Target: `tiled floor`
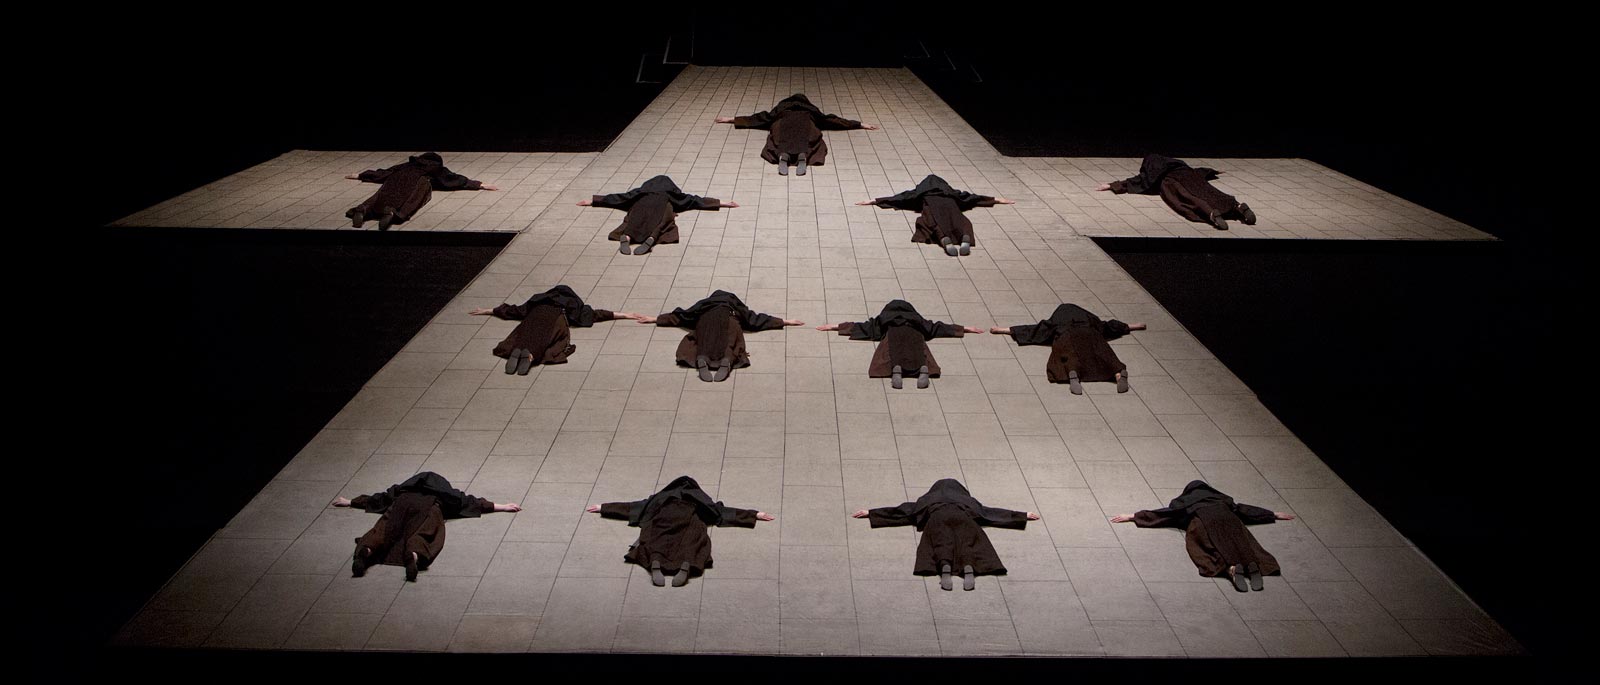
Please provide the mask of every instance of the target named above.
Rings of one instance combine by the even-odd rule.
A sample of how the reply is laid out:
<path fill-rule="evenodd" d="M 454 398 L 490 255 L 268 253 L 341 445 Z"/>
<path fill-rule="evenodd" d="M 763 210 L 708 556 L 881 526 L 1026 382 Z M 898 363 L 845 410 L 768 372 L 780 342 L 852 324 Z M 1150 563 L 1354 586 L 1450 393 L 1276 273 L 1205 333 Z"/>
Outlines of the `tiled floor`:
<path fill-rule="evenodd" d="M 908 71 L 857 69 L 688 68 L 606 152 L 539 183 L 566 189 L 225 528 L 181 570 L 117 639 L 124 644 L 330 649 L 630 651 L 941 655 L 1343 656 L 1509 652 L 1518 645 L 1269 413 L 1246 388 L 1088 238 L 1074 235 L 1079 198 L 1058 188 L 1083 161 L 1003 159 Z M 1065 300 L 1150 328 L 1114 343 L 1132 371 L 1133 393 L 1095 384 L 1084 397 L 1043 381 L 1044 353 L 989 334 L 932 343 L 946 374 L 928 390 L 896 390 L 864 374 L 872 346 L 804 328 L 750 335 L 753 364 L 723 384 L 703 384 L 672 362 L 680 331 L 616 322 L 573 331 L 578 350 L 569 363 L 508 377 L 488 351 L 512 326 L 465 312 L 521 298 L 564 282 L 597 306 L 650 313 L 689 303 L 718 287 L 740 292 L 754 308 L 816 324 L 858 319 L 901 296 L 932 317 L 983 327 L 1036 321 Z M 910 574 L 916 537 L 909 528 L 873 530 L 848 512 L 912 499 L 939 477 L 960 477 L 985 504 L 1043 513 L 1023 531 L 989 531 L 1011 575 L 980 579 L 977 591 L 947 593 Z M 334 496 L 375 492 L 421 469 L 438 471 L 476 495 L 524 504 L 524 512 L 451 522 L 447 551 L 415 585 L 390 566 L 349 578 L 350 543 L 375 517 L 326 505 Z M 776 522 L 714 531 L 716 567 L 685 588 L 655 588 L 621 557 L 636 531 L 583 511 L 585 504 L 642 498 L 678 474 L 691 474 L 721 500 L 774 513 Z M 1160 505 L 1197 477 L 1247 502 L 1297 514 L 1299 519 L 1254 529 L 1285 569 L 1262 593 L 1237 594 L 1225 583 L 1197 576 L 1178 532 L 1108 524 L 1107 516 Z M 684 242 L 643 257 L 620 256 L 603 235 L 622 215 L 571 203 L 596 191 L 623 190 L 656 173 L 670 173 L 687 191 L 741 201 L 741 209 L 681 216 Z M 755 156 L 764 134 L 711 124 L 713 117 L 754 111 L 799 90 L 830 111 L 882 125 L 884 130 L 829 133 L 829 163 L 805 177 L 779 177 Z M 930 170 L 976 192 L 1008 195 L 1019 205 L 971 211 L 982 244 L 959 261 L 908 241 L 912 216 L 849 203 L 905 188 Z M 1231 166 L 1257 189 L 1292 172 L 1325 176 L 1316 166 L 1287 159 Z M 378 155 L 326 163 L 327 184 Z M 1158 216 L 1105 210 L 1160 226 Z M 1380 207 L 1344 198 L 1336 210 Z M 1101 161 L 1126 172 L 1132 161 Z M 318 217 L 338 207 L 325 197 Z"/>

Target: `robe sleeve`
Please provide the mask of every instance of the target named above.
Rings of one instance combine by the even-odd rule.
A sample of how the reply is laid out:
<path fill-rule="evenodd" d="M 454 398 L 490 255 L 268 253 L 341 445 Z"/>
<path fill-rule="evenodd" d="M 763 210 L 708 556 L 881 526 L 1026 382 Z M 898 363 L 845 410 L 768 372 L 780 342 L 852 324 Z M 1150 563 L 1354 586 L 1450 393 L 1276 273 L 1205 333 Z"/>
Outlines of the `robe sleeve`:
<path fill-rule="evenodd" d="M 394 497 L 389 492 L 385 491 L 368 495 L 362 495 L 352 499 L 351 507 L 361 509 L 369 513 L 384 513 L 394 501 Z"/>
<path fill-rule="evenodd" d="M 508 320 L 521 320 L 525 318 L 527 314 L 528 308 L 523 305 L 516 305 L 504 303 L 494 308 L 491 313 L 497 318 Z"/>
<path fill-rule="evenodd" d="M 1182 509 L 1162 508 L 1155 510 L 1142 510 L 1135 513 L 1133 521 L 1139 528 L 1164 527 L 1177 527 L 1183 524 Z"/>
<path fill-rule="evenodd" d="M 837 334 L 843 336 L 852 336 L 853 331 L 861 324 L 855 322 L 843 322 L 838 325 Z"/>
<path fill-rule="evenodd" d="M 387 168 L 383 169 L 374 169 L 363 171 L 358 175 L 358 179 L 363 182 L 378 183 L 382 183 L 392 172 L 393 168 Z"/>
<path fill-rule="evenodd" d="M 996 198 L 991 196 L 980 195 L 968 192 L 964 192 L 962 196 L 956 199 L 958 206 L 964 211 L 976 207 L 993 207 L 996 203 Z"/>
<path fill-rule="evenodd" d="M 761 111 L 751 115 L 734 117 L 733 125 L 738 129 L 752 128 L 761 129 L 765 129 L 770 127 L 774 120 L 770 113 L 766 111 Z"/>
<path fill-rule="evenodd" d="M 942 322 L 932 322 L 931 337 L 936 338 L 960 338 L 965 336 L 965 330 L 958 325 Z"/>
<path fill-rule="evenodd" d="M 1102 335 L 1107 340 L 1113 340 L 1124 336 L 1131 332 L 1129 325 L 1118 320 L 1113 319 L 1102 323 Z"/>
<path fill-rule="evenodd" d="M 602 504 L 599 513 L 605 518 L 628 520 L 634 507 L 641 505 L 646 500 L 642 500 L 637 502 L 615 502 Z"/>
<path fill-rule="evenodd" d="M 1011 326 L 1009 330 L 1013 339 L 1019 346 L 1032 345 L 1049 345 L 1054 342 L 1056 335 L 1055 327 L 1044 322 L 1038 324 Z"/>
<path fill-rule="evenodd" d="M 1275 512 L 1268 509 L 1246 504 L 1236 504 L 1235 512 L 1244 523 L 1249 524 L 1264 524 L 1273 523 L 1277 520 Z"/>
<path fill-rule="evenodd" d="M 479 190 L 483 187 L 481 182 L 445 169 L 437 175 L 431 177 L 433 188 L 440 191 L 459 190 Z"/>
<path fill-rule="evenodd" d="M 663 313 L 656 317 L 656 325 L 662 327 L 677 327 L 681 325 L 681 317 L 675 313 Z"/>
<path fill-rule="evenodd" d="M 1199 167 L 1194 170 L 1201 172 L 1207 181 L 1217 180 L 1221 173 L 1214 169 L 1205 167 Z"/>
<path fill-rule="evenodd" d="M 897 526 L 912 525 L 914 521 L 909 513 L 915 502 L 907 502 L 894 507 L 882 507 L 869 510 L 868 517 L 871 528 L 892 527 Z"/>
<path fill-rule="evenodd" d="M 824 130 L 852 130 L 861 128 L 861 122 L 856 120 L 852 120 L 830 114 L 825 114 L 815 118 L 819 129 Z"/>
<path fill-rule="evenodd" d="M 672 205 L 675 212 L 698 210 L 716 211 L 720 209 L 722 205 L 720 199 L 691 195 L 684 195 L 680 198 L 674 198 Z"/>
<path fill-rule="evenodd" d="M 990 507 L 982 507 L 978 523 L 988 526 L 1015 529 L 1024 529 L 1028 521 L 1027 512 Z"/>
<path fill-rule="evenodd" d="M 756 526 L 758 519 L 756 518 L 757 510 L 751 509 L 745 509 L 723 506 L 721 510 L 721 521 L 717 526 L 722 527 L 737 527 L 752 528 Z"/>
<path fill-rule="evenodd" d="M 752 311 L 748 312 L 741 322 L 741 324 L 746 330 L 753 331 L 760 331 L 781 329 L 785 327 L 782 319 L 763 313 Z"/>
<path fill-rule="evenodd" d="M 603 195 L 594 195 L 591 199 L 591 206 L 618 209 L 623 209 L 632 198 L 629 193 L 614 193 Z"/>
<path fill-rule="evenodd" d="M 614 320 L 616 318 L 613 311 L 596 308 L 592 310 L 594 315 L 593 322 L 602 322 Z"/>
<path fill-rule="evenodd" d="M 458 518 L 475 518 L 485 514 L 494 512 L 494 503 L 487 499 L 474 496 L 467 496 L 463 502 L 463 506 L 458 513 Z"/>

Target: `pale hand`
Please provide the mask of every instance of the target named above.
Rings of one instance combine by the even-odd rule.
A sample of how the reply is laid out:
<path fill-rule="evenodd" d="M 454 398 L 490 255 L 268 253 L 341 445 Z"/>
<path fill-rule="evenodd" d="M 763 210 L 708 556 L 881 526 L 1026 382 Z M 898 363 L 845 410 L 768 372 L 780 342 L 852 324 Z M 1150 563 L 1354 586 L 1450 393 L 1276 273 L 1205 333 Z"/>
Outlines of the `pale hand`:
<path fill-rule="evenodd" d="M 984 332 L 983 329 L 976 327 L 968 326 L 961 329 L 967 333 L 980 334 Z"/>
<path fill-rule="evenodd" d="M 995 198 L 995 204 L 1003 204 L 1005 205 L 1016 204 L 1015 200 L 1011 200 L 1003 197 Z"/>
<path fill-rule="evenodd" d="M 1028 520 L 1040 520 L 1041 516 L 1034 512 L 1027 512 L 1026 516 Z"/>
<path fill-rule="evenodd" d="M 727 201 L 719 203 L 722 208 L 738 208 L 740 207 L 739 203 L 732 201 Z"/>
<path fill-rule="evenodd" d="M 732 117 L 718 117 L 715 119 L 715 123 L 721 124 L 734 123 L 734 118 Z"/>
<path fill-rule="evenodd" d="M 880 128 L 876 125 L 872 124 L 866 124 L 861 124 L 861 128 L 865 130 L 877 130 Z"/>
<path fill-rule="evenodd" d="M 1285 513 L 1279 512 L 1275 512 L 1275 518 L 1278 520 L 1294 520 L 1296 517 L 1292 514 Z"/>
<path fill-rule="evenodd" d="M 613 315 L 615 319 L 623 319 L 638 320 L 642 318 L 642 315 L 636 313 L 622 312 L 614 312 Z"/>
<path fill-rule="evenodd" d="M 758 511 L 756 514 L 756 519 L 763 521 L 772 521 L 776 519 L 773 515 L 763 512 Z"/>
<path fill-rule="evenodd" d="M 487 308 L 473 308 L 469 313 L 469 315 L 479 316 L 480 315 L 490 315 L 493 313 L 493 309 Z"/>
<path fill-rule="evenodd" d="M 782 323 L 786 326 L 803 326 L 804 322 L 802 321 L 785 319 Z"/>
<path fill-rule="evenodd" d="M 351 506 L 352 502 L 349 498 L 339 497 L 332 502 L 333 506 L 338 507 L 346 507 Z"/>
<path fill-rule="evenodd" d="M 1096 186 L 1095 191 L 1108 191 L 1112 189 L 1109 183 L 1103 183 Z"/>
<path fill-rule="evenodd" d="M 869 516 L 869 512 L 865 509 L 854 512 L 852 515 L 853 518 L 866 518 Z"/>
<path fill-rule="evenodd" d="M 480 186 L 482 190 L 491 191 L 498 191 L 499 187 L 495 185 L 491 184 L 483 184 Z"/>
<path fill-rule="evenodd" d="M 506 503 L 504 504 L 497 504 L 493 507 L 496 512 L 520 512 L 523 508 L 517 503 Z"/>
<path fill-rule="evenodd" d="M 988 331 L 992 334 L 996 334 L 1007 335 L 1010 333 L 1009 328 L 995 327 L 991 327 Z"/>
<path fill-rule="evenodd" d="M 856 202 L 855 205 L 860 206 L 870 206 L 876 204 L 876 200 L 865 200 Z"/>
<path fill-rule="evenodd" d="M 656 317 L 646 316 L 640 315 L 635 319 L 641 324 L 652 324 L 656 323 Z"/>
<path fill-rule="evenodd" d="M 592 200 L 586 199 L 587 200 L 582 200 L 575 203 L 579 206 L 587 207 L 592 205 Z"/>
<path fill-rule="evenodd" d="M 359 180 L 359 174 L 349 174 L 344 177 L 345 179 L 354 180 Z"/>
<path fill-rule="evenodd" d="M 1133 515 L 1123 514 L 1125 515 L 1118 515 L 1111 518 L 1109 520 L 1114 523 L 1120 523 L 1132 521 L 1134 519 Z"/>
<path fill-rule="evenodd" d="M 815 327 L 818 331 L 835 331 L 839 329 L 839 324 L 826 324 Z"/>
<path fill-rule="evenodd" d="M 592 513 L 598 513 L 602 508 L 598 505 L 589 505 L 586 509 L 587 512 Z"/>
<path fill-rule="evenodd" d="M 1147 325 L 1143 323 L 1134 323 L 1129 325 L 1130 330 L 1147 330 Z"/>

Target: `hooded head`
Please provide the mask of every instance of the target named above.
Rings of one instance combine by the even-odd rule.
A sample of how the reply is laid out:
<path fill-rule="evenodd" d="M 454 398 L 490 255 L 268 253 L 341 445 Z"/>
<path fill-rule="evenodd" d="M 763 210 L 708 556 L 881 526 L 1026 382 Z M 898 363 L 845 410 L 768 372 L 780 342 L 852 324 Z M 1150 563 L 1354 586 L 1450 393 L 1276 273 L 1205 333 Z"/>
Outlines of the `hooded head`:
<path fill-rule="evenodd" d="M 915 191 L 919 193 L 937 192 L 950 192 L 954 190 L 951 185 L 939 176 L 930 174 L 917 184 Z"/>
<path fill-rule="evenodd" d="M 808 105 L 812 104 L 804 94 L 796 93 L 788 97 L 779 102 L 797 102 Z"/>
<path fill-rule="evenodd" d="M 435 152 L 428 152 L 409 157 L 410 164 L 419 166 L 430 172 L 435 171 L 444 167 L 442 156 Z"/>
<path fill-rule="evenodd" d="M 643 191 L 650 192 L 677 193 L 683 192 L 667 175 L 657 175 L 645 181 L 640 187 Z"/>

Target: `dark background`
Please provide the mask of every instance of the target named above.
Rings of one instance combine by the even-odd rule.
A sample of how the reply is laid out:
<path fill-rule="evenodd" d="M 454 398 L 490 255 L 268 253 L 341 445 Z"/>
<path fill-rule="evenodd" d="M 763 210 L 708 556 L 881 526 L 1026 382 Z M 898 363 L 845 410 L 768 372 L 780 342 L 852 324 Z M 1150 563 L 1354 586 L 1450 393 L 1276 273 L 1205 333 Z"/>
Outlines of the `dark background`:
<path fill-rule="evenodd" d="M 1579 230 L 1553 210 L 1582 189 L 1571 51 L 1555 29 L 1512 17 L 1405 19 L 1352 6 L 1311 6 L 1309 19 L 1265 21 L 1207 13 L 1171 20 L 1183 30 L 1158 34 L 1145 17 L 1038 16 L 1000 7 L 956 15 L 843 12 L 809 23 L 697 4 L 667 16 L 615 12 L 573 17 L 511 15 L 468 27 L 431 16 L 396 27 L 332 19 L 310 29 L 281 14 L 215 31 L 169 26 L 143 13 L 82 36 L 95 70 L 59 77 L 75 95 L 92 94 L 62 135 L 94 164 L 114 167 L 52 222 L 77 287 L 65 353 L 79 372 L 95 368 L 85 350 L 115 349 L 116 382 L 95 384 L 97 415 L 64 412 L 76 435 L 70 449 L 104 470 L 73 475 L 74 496 L 88 495 L 45 540 L 63 588 L 43 611 L 35 656 L 59 664 L 95 649 L 499 249 L 495 237 L 97 229 L 103 223 L 292 149 L 581 151 L 602 149 L 660 90 L 678 68 L 660 63 L 670 36 L 673 61 L 718 64 L 910 67 L 1006 155 L 1306 157 L 1495 234 L 1504 242 L 1473 246 L 1304 242 L 1256 247 L 1255 241 L 1102 241 L 1109 251 L 1335 469 L 1530 649 L 1542 669 L 1576 655 L 1586 601 L 1575 601 L 1577 542 L 1558 525 L 1575 517 L 1580 455 L 1591 450 L 1567 440 L 1580 418 L 1570 396 L 1586 366 L 1564 322 L 1577 310 Z M 58 407 L 83 406 L 77 388 L 53 399 Z M 119 523 L 106 535 L 107 501 Z"/>

